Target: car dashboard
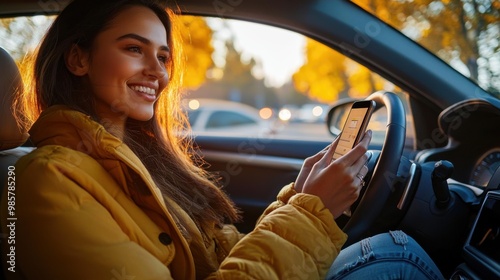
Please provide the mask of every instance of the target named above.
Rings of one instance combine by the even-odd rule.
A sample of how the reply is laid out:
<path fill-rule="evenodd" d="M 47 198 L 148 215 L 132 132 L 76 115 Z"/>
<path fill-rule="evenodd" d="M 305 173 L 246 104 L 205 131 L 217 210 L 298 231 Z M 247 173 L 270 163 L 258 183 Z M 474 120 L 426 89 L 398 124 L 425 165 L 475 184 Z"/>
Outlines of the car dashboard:
<path fill-rule="evenodd" d="M 444 110 L 438 118 L 440 134 L 436 133 L 436 137 L 428 142 L 437 144 L 443 139 L 447 139 L 447 145 L 443 147 L 427 149 L 418 154 L 415 161 L 422 165 L 429 164 L 441 160 L 446 160 L 452 163 L 454 168 L 452 175 L 448 182 L 450 189 L 454 188 L 465 187 L 474 192 L 478 199 L 470 205 L 476 208 L 476 214 L 472 216 L 472 221 L 464 221 L 467 225 L 467 239 L 460 253 L 463 257 L 464 262 L 455 269 L 452 279 L 500 279 L 500 139 L 500 102 L 494 99 L 489 100 L 475 99 L 465 101 L 454 105 Z"/>
<path fill-rule="evenodd" d="M 444 137 L 448 138 L 448 143 L 445 147 L 439 148 L 428 149 L 420 153 L 417 157 L 417 161 L 422 162 L 437 160 L 447 160 L 453 163 L 454 167 L 453 179 L 463 183 L 482 188 L 486 188 L 495 171 L 500 165 L 500 106 L 496 100 L 481 100 L 469 100 L 455 105 L 445 110 L 440 114 L 439 121 L 441 136 L 437 136 L 428 143 L 433 143 L 439 144 L 440 140 Z"/>

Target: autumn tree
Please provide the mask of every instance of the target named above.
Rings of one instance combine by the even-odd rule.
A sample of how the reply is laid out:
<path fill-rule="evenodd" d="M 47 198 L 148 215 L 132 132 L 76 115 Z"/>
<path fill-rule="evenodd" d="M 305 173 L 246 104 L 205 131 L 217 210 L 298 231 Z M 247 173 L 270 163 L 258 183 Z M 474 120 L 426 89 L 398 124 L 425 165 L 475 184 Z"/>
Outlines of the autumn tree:
<path fill-rule="evenodd" d="M 235 48 L 233 39 L 229 39 L 226 43 L 226 55 L 224 69 L 224 74 L 222 78 L 221 77 L 221 82 L 233 87 L 242 87 L 249 84 L 255 79 L 251 73 L 252 69 L 256 66 L 256 61 L 253 59 L 247 62 L 243 62 L 240 52 Z"/>
<path fill-rule="evenodd" d="M 448 62 L 459 59 L 467 68 L 473 80 L 480 81 L 483 86 L 492 92 L 500 92 L 498 62 L 500 58 L 500 0 L 444 0 L 440 1 L 424 0 L 401 0 L 397 1 L 379 0 L 354 0 L 354 2 L 396 28 L 400 30 L 404 30 L 408 21 L 418 28 L 413 30 L 412 38 Z M 384 87 L 383 79 L 345 57 L 313 40 L 308 40 L 306 47 L 306 63 L 293 75 L 293 81 L 297 89 L 315 99 L 323 101 L 333 101 L 345 96 L 360 97 Z M 480 73 L 484 78 L 479 80 Z"/>
<path fill-rule="evenodd" d="M 311 99 L 326 103 L 332 102 L 340 98 L 349 97 L 357 98 L 366 96 L 375 91 L 383 88 L 385 83 L 381 77 L 373 73 L 363 66 L 322 44 L 311 39 L 307 39 L 306 48 L 306 63 L 297 70 L 292 77 L 295 86 L 298 91 L 307 94 Z"/>
<path fill-rule="evenodd" d="M 412 37 L 425 47 L 435 53 L 448 63 L 454 59 L 459 59 L 467 68 L 471 79 L 478 81 L 480 70 L 489 82 L 483 85 L 491 90 L 500 91 L 500 85 L 493 85 L 494 78 L 499 79 L 498 61 L 500 57 L 500 0 L 448 0 L 434 1 L 430 0 L 396 1 L 372 0 L 355 0 L 356 3 L 368 11 L 380 17 L 385 21 L 399 29 L 404 28 L 406 22 L 414 22 L 419 32 Z"/>
<path fill-rule="evenodd" d="M 222 77 L 218 82 L 224 85 L 229 91 L 227 98 L 231 100 L 244 103 L 259 108 L 276 105 L 276 96 L 272 89 L 265 86 L 263 78 L 257 78 L 253 75 L 252 70 L 258 67 L 258 63 L 253 57 L 248 62 L 243 61 L 241 53 L 234 46 L 234 40 L 230 39 L 226 43 L 227 50 L 224 68 L 224 73 Z"/>
<path fill-rule="evenodd" d="M 207 98 L 224 99 L 244 103 L 257 108 L 261 108 L 267 106 L 274 106 L 278 103 L 276 94 L 272 89 L 265 86 L 263 78 L 257 78 L 252 74 L 252 70 L 258 66 L 258 62 L 252 58 L 247 61 L 244 60 L 240 51 L 235 48 L 233 38 L 229 38 L 225 42 L 226 49 L 224 63 L 218 71 L 223 75 L 208 80 L 198 89 L 189 91 L 189 98 Z"/>

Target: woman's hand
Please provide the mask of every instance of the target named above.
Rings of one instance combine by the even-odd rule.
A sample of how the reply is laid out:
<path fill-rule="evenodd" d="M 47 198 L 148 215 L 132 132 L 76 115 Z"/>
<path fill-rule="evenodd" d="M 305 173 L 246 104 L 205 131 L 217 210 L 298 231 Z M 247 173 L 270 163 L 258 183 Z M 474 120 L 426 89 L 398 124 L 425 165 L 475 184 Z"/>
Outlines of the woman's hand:
<path fill-rule="evenodd" d="M 350 151 L 343 156 L 334 161 L 332 159 L 335 149 L 338 146 L 339 136 L 334 142 L 318 153 L 306 159 L 295 183 L 295 191 L 318 196 L 336 219 L 338 217 L 354 203 L 358 197 L 364 181 L 362 179 L 368 171 L 368 168 L 364 165 L 368 159 L 366 152 L 373 133 L 369 130 L 365 134 L 362 140 Z"/>

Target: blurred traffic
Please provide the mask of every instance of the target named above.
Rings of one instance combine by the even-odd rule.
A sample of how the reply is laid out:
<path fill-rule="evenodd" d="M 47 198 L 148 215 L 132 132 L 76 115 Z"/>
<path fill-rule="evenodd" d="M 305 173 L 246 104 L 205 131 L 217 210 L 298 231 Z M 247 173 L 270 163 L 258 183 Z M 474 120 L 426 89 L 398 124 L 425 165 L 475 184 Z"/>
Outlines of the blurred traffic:
<path fill-rule="evenodd" d="M 307 103 L 300 106 L 294 105 L 285 105 L 280 108 L 263 107 L 259 109 L 245 104 L 226 100 L 205 98 L 184 100 L 184 108 L 187 113 L 193 135 L 235 136 L 240 137 L 271 137 L 284 139 L 330 141 L 337 135 L 329 133 L 326 123 L 326 117 L 330 108 L 328 105 L 321 104 Z M 386 117 L 384 112 L 380 109 L 379 113 L 375 113 L 370 124 L 369 128 L 375 131 L 380 131 L 381 137 L 375 141 L 382 143 L 385 132 Z"/>

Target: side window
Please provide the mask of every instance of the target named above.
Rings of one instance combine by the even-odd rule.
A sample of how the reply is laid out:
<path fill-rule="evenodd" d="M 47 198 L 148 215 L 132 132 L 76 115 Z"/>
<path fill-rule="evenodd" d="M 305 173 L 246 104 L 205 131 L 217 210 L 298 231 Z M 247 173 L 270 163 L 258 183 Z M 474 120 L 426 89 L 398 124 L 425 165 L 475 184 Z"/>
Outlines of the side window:
<path fill-rule="evenodd" d="M 206 128 L 222 128 L 227 127 L 245 125 L 254 124 L 258 123 L 256 121 L 250 118 L 239 113 L 226 111 L 214 111 L 210 116 L 207 122 Z"/>
<path fill-rule="evenodd" d="M 341 99 L 363 99 L 375 91 L 386 90 L 394 92 L 400 96 L 407 110 L 407 143 L 411 146 L 413 135 L 413 121 L 407 105 L 408 95 L 390 82 L 344 55 L 298 33 L 259 24 L 240 21 L 188 16 L 183 18 L 185 29 L 182 33 L 186 44 L 187 70 L 186 99 L 210 99 L 212 104 L 219 104 L 206 121 L 205 129 L 212 129 L 212 133 L 216 133 L 215 129 L 228 128 L 250 123 L 263 124 L 268 128 L 258 136 L 284 139 L 315 140 L 331 141 L 335 136 L 329 133 L 326 125 L 325 118 L 330 107 Z M 377 136 L 372 139 L 372 144 L 382 144 L 385 138 L 387 116 L 385 110 L 380 110 L 375 113 L 369 127 Z M 237 108 L 234 103 L 244 104 L 257 113 L 255 118 L 224 110 L 228 103 Z M 256 137 L 255 129 L 228 129 L 226 133 L 233 133 L 237 136 Z M 213 61 L 202 68 L 198 62 L 206 60 Z M 200 101 L 200 110 L 205 106 Z M 190 30 L 191 26 L 196 26 L 196 30 Z M 191 63 L 196 67 L 188 68 Z M 192 124 L 194 117 L 190 116 Z"/>

